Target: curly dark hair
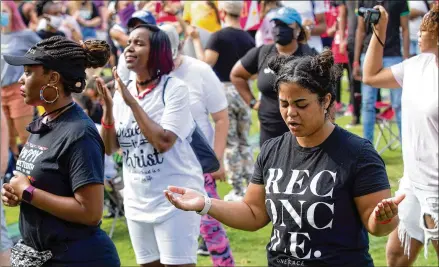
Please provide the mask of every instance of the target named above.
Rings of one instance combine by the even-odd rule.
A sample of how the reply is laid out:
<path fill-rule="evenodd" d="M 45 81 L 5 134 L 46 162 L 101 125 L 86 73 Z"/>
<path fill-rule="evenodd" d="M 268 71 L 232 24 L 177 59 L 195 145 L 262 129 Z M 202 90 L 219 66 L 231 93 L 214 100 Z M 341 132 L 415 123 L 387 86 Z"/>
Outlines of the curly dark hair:
<path fill-rule="evenodd" d="M 282 83 L 297 83 L 302 87 L 308 89 L 311 93 L 319 95 L 318 96 L 320 104 L 323 104 L 325 96 L 329 93 L 331 96 L 331 100 L 328 109 L 330 108 L 335 100 L 335 89 L 336 83 L 342 72 L 340 65 L 334 63 L 334 59 L 331 50 L 327 49 L 320 54 L 315 56 L 303 56 L 299 57 L 291 56 L 283 56 L 281 55 L 271 58 L 268 64 L 269 68 L 274 72 L 276 76 L 274 88 L 278 93 L 279 89 L 279 85 Z"/>
<path fill-rule="evenodd" d="M 61 74 L 65 92 L 66 94 L 83 92 L 82 91 L 85 85 L 85 69 L 90 68 L 96 68 L 105 66 L 109 59 L 110 55 L 110 48 L 107 42 L 100 40 L 87 40 L 82 45 L 61 36 L 55 36 L 43 40 L 36 44 L 36 46 L 52 57 L 57 61 L 67 65 L 70 68 L 81 75 L 73 77 L 72 73 L 68 73 L 54 69 L 52 70 L 57 71 Z M 49 68 L 45 68 L 46 72 Z"/>
<path fill-rule="evenodd" d="M 439 4 L 435 3 L 427 14 L 428 14 L 422 21 L 420 28 L 422 30 L 435 33 L 437 34 L 439 30 Z"/>

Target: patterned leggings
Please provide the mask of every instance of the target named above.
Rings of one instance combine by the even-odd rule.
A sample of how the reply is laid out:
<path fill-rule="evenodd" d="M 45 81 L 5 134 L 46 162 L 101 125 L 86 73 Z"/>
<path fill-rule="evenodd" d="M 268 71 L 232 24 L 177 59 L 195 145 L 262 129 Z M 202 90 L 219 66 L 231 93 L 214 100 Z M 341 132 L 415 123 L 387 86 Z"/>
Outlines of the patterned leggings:
<path fill-rule="evenodd" d="M 221 266 L 234 266 L 235 264 L 230 247 L 230 244 L 225 231 L 221 224 L 216 220 L 207 214 L 202 216 L 201 221 L 200 232 L 202 237 L 205 241 L 207 247 L 212 259 L 214 267 Z M 205 189 L 209 197 L 213 198 L 220 199 L 216 189 L 216 184 L 214 178 L 209 174 L 204 174 L 205 182 Z"/>

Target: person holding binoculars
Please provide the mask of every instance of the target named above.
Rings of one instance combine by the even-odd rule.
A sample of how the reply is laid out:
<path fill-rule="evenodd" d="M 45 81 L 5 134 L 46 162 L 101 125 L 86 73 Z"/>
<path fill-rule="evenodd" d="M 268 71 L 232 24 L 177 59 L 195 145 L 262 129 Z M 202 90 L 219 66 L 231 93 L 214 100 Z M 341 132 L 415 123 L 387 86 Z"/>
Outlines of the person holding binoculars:
<path fill-rule="evenodd" d="M 396 195 L 406 194 L 405 200 L 399 205 L 399 227 L 390 234 L 386 250 L 387 266 L 412 266 L 420 250 L 424 244 L 424 254 L 427 258 L 429 240 L 438 254 L 438 205 L 439 201 L 438 156 L 438 137 L 439 133 L 438 112 L 439 103 L 438 98 L 438 57 L 439 7 L 436 3 L 424 17 L 420 26 L 418 44 L 422 53 L 390 67 L 383 68 L 383 45 L 386 41 L 386 32 L 389 19 L 386 10 L 381 6 L 374 7 L 379 11 L 379 19 L 373 27 L 374 32 L 366 53 L 363 70 L 363 82 L 369 86 L 381 88 L 397 88 L 402 87 L 402 136 L 402 150 L 404 165 L 404 173 Z"/>

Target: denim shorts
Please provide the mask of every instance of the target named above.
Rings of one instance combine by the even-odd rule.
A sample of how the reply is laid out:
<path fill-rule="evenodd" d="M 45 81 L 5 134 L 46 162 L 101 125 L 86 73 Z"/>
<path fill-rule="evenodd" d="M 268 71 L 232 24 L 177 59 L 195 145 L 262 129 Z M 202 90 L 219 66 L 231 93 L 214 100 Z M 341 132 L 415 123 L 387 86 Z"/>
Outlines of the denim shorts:
<path fill-rule="evenodd" d="M 0 203 L 1 215 L 0 213 L 1 217 L 0 242 L 0 252 L 2 252 L 6 251 L 12 247 L 12 242 L 8 236 L 7 228 L 6 227 L 5 214 L 4 210 L 3 205 L 4 204 Z M 1 182 L 0 185 L 1 187 Z"/>
<path fill-rule="evenodd" d="M 395 195 L 404 194 L 407 196 L 399 205 L 398 210 L 398 214 L 400 221 L 398 228 L 398 235 L 402 245 L 404 246 L 404 253 L 410 257 L 409 253 L 410 249 L 410 241 L 412 237 L 424 244 L 424 255 L 427 259 L 428 245 L 430 240 L 438 240 L 439 235 L 438 226 L 439 199 L 437 191 L 428 191 L 417 188 L 406 178 L 402 178 L 399 183 L 400 183 L 399 188 Z M 435 229 L 428 229 L 425 222 L 424 215 L 430 215 L 435 224 Z"/>

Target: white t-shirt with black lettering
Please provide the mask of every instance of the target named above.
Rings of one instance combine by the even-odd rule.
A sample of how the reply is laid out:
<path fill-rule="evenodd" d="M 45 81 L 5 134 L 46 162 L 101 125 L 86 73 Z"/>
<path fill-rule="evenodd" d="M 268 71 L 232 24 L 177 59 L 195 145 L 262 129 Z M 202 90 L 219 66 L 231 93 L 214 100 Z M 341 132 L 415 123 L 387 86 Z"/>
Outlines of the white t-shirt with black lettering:
<path fill-rule="evenodd" d="M 168 76 L 164 75 L 156 88 L 149 93 L 140 98 L 136 97 L 139 104 L 150 118 L 160 125 L 166 130 L 175 133 L 178 137 L 172 148 L 164 153 L 159 153 L 143 135 L 135 119 L 132 111 L 124 102 L 120 94 L 116 91 L 114 98 L 114 106 L 113 110 L 115 121 L 115 126 L 119 144 L 123 151 L 124 203 L 126 218 L 137 221 L 150 222 L 162 222 L 171 216 L 176 210 L 164 196 L 163 191 L 170 185 L 190 188 L 204 193 L 204 179 L 202 175 L 202 169 L 188 140 L 194 128 L 194 122 L 191 114 L 188 89 L 184 82 L 174 77 L 170 78 L 164 94 L 165 105 L 163 101 L 163 86 Z M 135 81 L 127 85 L 131 93 L 136 96 L 137 92 Z"/>
<path fill-rule="evenodd" d="M 336 126 L 332 133 L 321 145 L 311 148 L 301 147 L 294 136 L 289 132 L 265 142 L 258 157 L 251 183 L 265 186 L 265 201 L 267 212 L 273 225 L 271 237 L 267 247 L 268 266 L 358 266 L 369 267 L 373 266 L 373 261 L 368 251 L 368 233 L 361 220 L 354 199 L 369 194 L 390 188 L 384 163 L 370 142 Z"/>
<path fill-rule="evenodd" d="M 419 188 L 431 191 L 438 191 L 439 182 L 438 175 L 439 170 L 438 166 L 439 162 L 438 151 L 438 136 L 439 132 L 438 113 L 439 104 L 438 97 L 438 69 L 435 54 L 424 53 L 411 58 L 391 67 L 394 77 L 402 88 L 401 110 L 402 130 L 402 148 L 404 167 L 404 177 L 406 177 L 411 181 L 413 185 Z"/>

